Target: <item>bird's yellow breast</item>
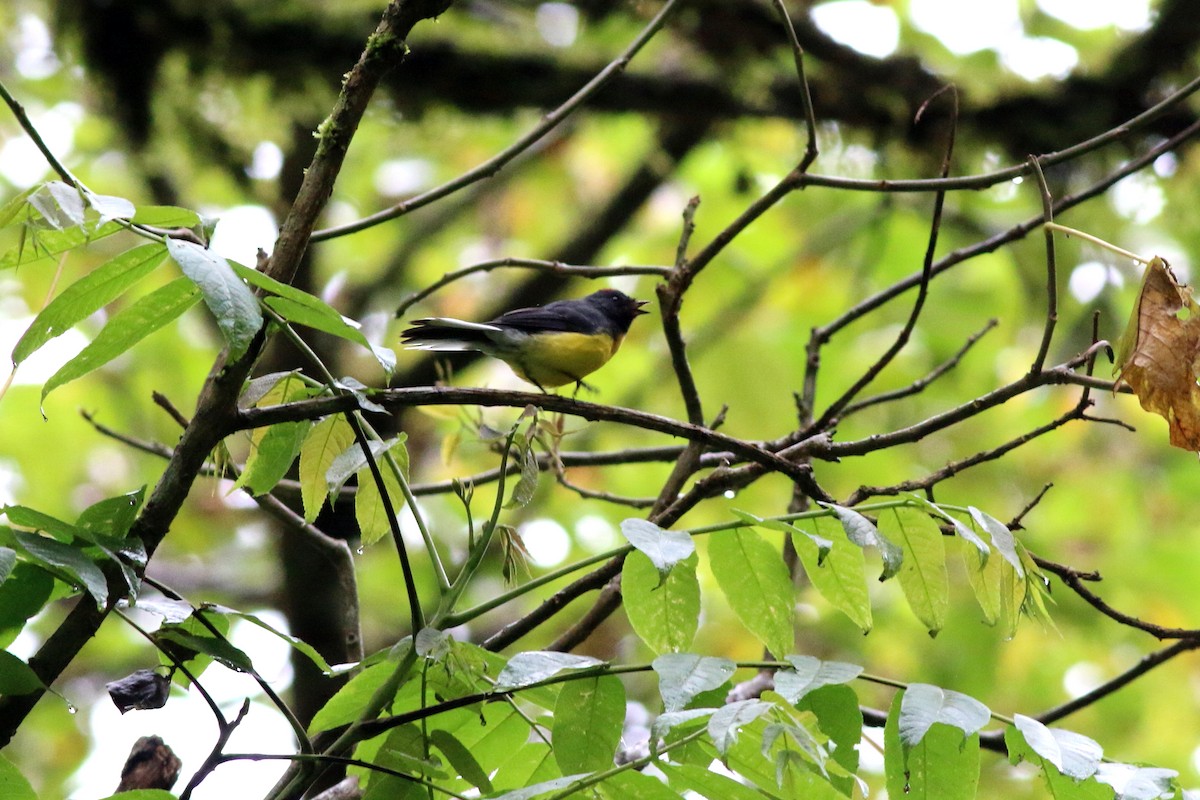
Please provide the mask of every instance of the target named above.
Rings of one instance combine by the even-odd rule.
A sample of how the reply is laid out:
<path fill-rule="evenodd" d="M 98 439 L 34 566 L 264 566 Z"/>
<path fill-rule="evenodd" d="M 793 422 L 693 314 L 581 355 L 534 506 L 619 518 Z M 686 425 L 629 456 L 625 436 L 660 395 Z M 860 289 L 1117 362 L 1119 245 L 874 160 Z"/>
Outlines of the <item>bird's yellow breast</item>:
<path fill-rule="evenodd" d="M 620 344 L 620 338 L 615 339 L 607 333 L 590 334 L 566 332 L 534 334 L 521 344 L 519 355 L 505 359 L 519 376 L 544 388 L 553 388 L 578 381 L 605 364 L 616 351 Z"/>

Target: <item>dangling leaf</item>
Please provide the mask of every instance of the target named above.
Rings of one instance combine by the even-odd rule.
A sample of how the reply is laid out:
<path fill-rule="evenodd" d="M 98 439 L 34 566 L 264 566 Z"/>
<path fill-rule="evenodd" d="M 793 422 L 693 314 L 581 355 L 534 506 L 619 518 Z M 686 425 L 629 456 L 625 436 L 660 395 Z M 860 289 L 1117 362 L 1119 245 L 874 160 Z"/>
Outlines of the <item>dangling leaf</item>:
<path fill-rule="evenodd" d="M 692 644 L 698 626 L 701 602 L 699 583 L 696 573 L 698 558 L 694 552 L 688 559 L 678 563 L 664 576 L 657 571 L 649 558 L 642 552 L 636 551 L 629 554 L 623 566 L 622 583 L 623 606 L 631 626 L 641 639 L 656 653 L 682 652 Z"/>
<path fill-rule="evenodd" d="M 659 679 L 660 693 L 666 712 L 683 710 L 697 695 L 723 685 L 735 672 L 736 664 L 729 659 L 717 657 L 707 657 L 689 653 L 663 654 L 653 661 L 652 666 Z"/>
<path fill-rule="evenodd" d="M 532 651 L 515 654 L 507 663 L 497 678 L 495 689 L 506 690 L 530 685 L 551 677 L 565 670 L 576 670 L 598 666 L 602 664 L 600 660 L 590 657 L 550 651 Z"/>
<path fill-rule="evenodd" d="M 677 563 L 689 557 L 696 550 L 692 539 L 686 532 L 664 529 L 649 521 L 641 519 L 627 519 L 621 522 L 620 530 L 632 546 L 648 557 L 659 573 L 665 575 Z"/>
<path fill-rule="evenodd" d="M 816 535 L 802 529 L 805 536 L 793 536 L 797 553 L 806 573 L 813 585 L 824 598 L 853 621 L 863 632 L 870 632 L 873 622 L 867 580 L 865 555 L 862 548 L 852 543 L 843 532 L 826 529 L 836 527 L 836 523 L 826 517 L 797 521 L 797 525 L 815 529 Z M 818 539 L 828 541 L 830 546 L 826 557 L 821 558 Z"/>
<path fill-rule="evenodd" d="M 116 298 L 160 265 L 166 255 L 166 249 L 162 244 L 152 243 L 129 250 L 95 269 L 65 289 L 38 314 L 15 346 L 11 356 L 14 365 L 22 362 L 50 340 L 62 334 Z"/>
<path fill-rule="evenodd" d="M 170 238 L 167 242 L 168 251 L 184 273 L 199 288 L 227 343 L 230 359 L 235 360 L 245 354 L 252 340 L 262 326 L 263 320 L 257 299 L 246 283 L 234 273 L 228 261 L 212 251 L 188 241 Z"/>
<path fill-rule="evenodd" d="M 298 454 L 312 424 L 306 420 L 290 422 L 282 422 L 263 428 L 255 429 L 251 437 L 252 451 L 248 457 L 243 471 L 235 483 L 235 488 L 245 487 L 255 497 L 269 492 L 285 476 Z M 287 403 L 310 397 L 316 391 L 294 373 L 288 373 L 265 393 L 256 403 L 260 407 Z"/>
<path fill-rule="evenodd" d="M 94 340 L 52 376 L 43 387 L 41 397 L 43 401 L 54 389 L 91 372 L 127 351 L 144 338 L 173 321 L 198 301 L 201 293 L 188 278 L 178 278 L 135 302 L 112 317 Z"/>
<path fill-rule="evenodd" d="M 1118 347 L 1115 387 L 1129 385 L 1145 410 L 1158 414 L 1168 420 L 1171 445 L 1190 451 L 1200 451 L 1200 385 L 1197 381 L 1197 365 L 1200 361 L 1200 306 L 1193 297 L 1192 289 L 1179 283 L 1164 260 L 1155 256 L 1146 268 L 1141 289 Z"/>
<path fill-rule="evenodd" d="M 980 771 L 980 755 L 978 733 L 964 737 L 962 730 L 942 723 L 934 723 L 914 746 L 903 744 L 899 727 L 905 693 L 896 695 L 889 712 L 884 732 L 884 750 L 886 781 L 889 797 L 903 798 L 908 797 L 944 800 L 972 800 L 976 797 Z"/>
<path fill-rule="evenodd" d="M 752 530 L 743 528 L 716 532 L 709 537 L 708 553 L 711 570 L 734 613 L 746 628 L 760 640 L 770 652 L 780 657 L 792 651 L 794 644 L 794 604 L 792 583 L 779 552 Z"/>
<path fill-rule="evenodd" d="M 315 329 L 360 345 L 368 349 L 389 377 L 395 371 L 396 355 L 389 348 L 372 345 L 361 331 L 359 323 L 344 317 L 320 298 L 278 281 L 256 270 L 231 261 L 230 266 L 236 274 L 248 283 L 273 295 L 264 300 L 265 304 L 287 321 Z"/>
<path fill-rule="evenodd" d="M 791 669 L 778 671 L 775 675 L 775 691 L 791 703 L 795 704 L 808 694 L 824 686 L 847 683 L 858 677 L 863 671 L 862 666 L 836 661 L 823 661 L 815 657 L 804 655 L 790 655 L 785 658 L 792 665 Z"/>
<path fill-rule="evenodd" d="M 347 450 L 355 441 L 354 431 L 343 415 L 332 415 L 317 423 L 309 432 L 301 447 L 299 459 L 299 474 L 305 521 L 312 522 L 316 519 L 329 493 L 329 486 L 326 479 L 326 474 L 336 457 Z"/>
<path fill-rule="evenodd" d="M 1101 746 L 1089 737 L 1067 730 L 1049 728 L 1036 720 L 1016 713 L 1014 717 L 1014 727 L 1026 747 L 1012 748 L 1012 737 L 1008 737 L 1010 744 L 1010 757 L 1015 760 L 1017 756 L 1029 757 L 1030 751 L 1053 766 L 1064 775 L 1077 780 L 1081 780 L 1091 777 L 1099 767 L 1103 753 Z"/>
<path fill-rule="evenodd" d="M 898 573 L 903 561 L 903 550 L 881 534 L 874 524 L 860 513 L 849 508 L 827 503 L 822 505 L 835 513 L 842 525 L 850 541 L 861 547 L 878 547 L 882 557 L 884 568 L 879 581 L 885 581 Z"/>
<path fill-rule="evenodd" d="M 555 758 L 561 770 L 567 774 L 606 769 L 612 767 L 615 750 L 620 740 L 625 716 L 625 691 L 620 679 L 613 675 L 584 676 L 565 684 L 559 694 L 554 710 L 554 723 L 553 734 Z"/>
<path fill-rule="evenodd" d="M 908 747 L 916 746 L 936 722 L 958 728 L 964 737 L 977 733 L 990 720 L 990 711 L 984 704 L 965 694 L 926 684 L 910 684 L 903 694 L 898 721 L 898 729 L 902 744 Z"/>
<path fill-rule="evenodd" d="M 944 626 L 949 604 L 949 587 L 944 543 L 941 531 L 927 514 L 912 508 L 902 507 L 889 509 L 880 513 L 879 524 L 892 539 L 902 544 L 904 556 L 898 578 L 910 606 L 932 636 L 937 634 Z"/>

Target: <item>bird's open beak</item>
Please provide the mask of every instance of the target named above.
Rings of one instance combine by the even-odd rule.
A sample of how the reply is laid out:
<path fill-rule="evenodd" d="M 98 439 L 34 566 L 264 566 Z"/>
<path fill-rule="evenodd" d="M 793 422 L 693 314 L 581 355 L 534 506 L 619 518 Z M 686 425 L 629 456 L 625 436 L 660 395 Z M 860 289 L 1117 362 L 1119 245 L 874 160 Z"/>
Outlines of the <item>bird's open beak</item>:
<path fill-rule="evenodd" d="M 647 305 L 649 301 L 635 301 L 636 305 L 635 311 L 635 315 L 640 315 L 649 314 L 650 312 L 641 307 Z"/>

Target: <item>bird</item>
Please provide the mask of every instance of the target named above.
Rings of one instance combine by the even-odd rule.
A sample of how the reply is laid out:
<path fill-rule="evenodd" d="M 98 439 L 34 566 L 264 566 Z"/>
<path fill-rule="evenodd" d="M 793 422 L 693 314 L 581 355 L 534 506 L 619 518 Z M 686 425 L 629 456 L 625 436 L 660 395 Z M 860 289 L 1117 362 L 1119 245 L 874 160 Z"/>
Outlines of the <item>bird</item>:
<path fill-rule="evenodd" d="M 417 319 L 401 334 L 405 348 L 432 351 L 477 351 L 507 363 L 518 376 L 543 391 L 572 383 L 576 384 L 575 394 L 582 388 L 593 389 L 582 380 L 609 361 L 619 348 L 634 319 L 647 312 L 641 308 L 645 303 L 614 289 L 602 289 L 583 298 L 555 301 L 545 305 L 514 309 L 484 323 L 441 317 Z"/>

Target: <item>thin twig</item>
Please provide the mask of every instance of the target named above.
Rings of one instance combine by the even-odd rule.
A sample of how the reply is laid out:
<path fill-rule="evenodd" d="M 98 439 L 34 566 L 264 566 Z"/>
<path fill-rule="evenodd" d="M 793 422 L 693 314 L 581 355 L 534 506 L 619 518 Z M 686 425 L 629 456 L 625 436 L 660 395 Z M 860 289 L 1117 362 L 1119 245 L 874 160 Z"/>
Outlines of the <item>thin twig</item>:
<path fill-rule="evenodd" d="M 1009 530 L 1019 530 L 1023 529 L 1022 521 L 1042 500 L 1054 485 L 1053 483 L 1046 483 L 1042 488 L 1008 524 Z"/>
<path fill-rule="evenodd" d="M 1047 290 L 1047 310 L 1042 338 L 1035 358 L 1030 368 L 1033 373 L 1041 370 L 1048 355 L 1058 316 L 1058 296 L 1056 260 L 1053 231 L 1047 226 L 1053 224 L 1053 199 L 1045 179 L 1039 159 L 1031 156 L 1030 161 L 1033 173 L 1036 177 L 1043 210 L 1043 227 L 1046 254 Z"/>
<path fill-rule="evenodd" d="M 1127 670 L 1088 692 L 1067 702 L 1036 715 L 1037 720 L 1048 725 L 1093 704 L 1130 683 L 1135 679 L 1181 654 L 1200 648 L 1200 639 L 1186 639 L 1174 643 L 1144 657 Z"/>
<path fill-rule="evenodd" d="M 395 317 L 400 318 L 414 305 L 442 288 L 472 274 L 504 268 L 519 268 L 556 274 L 578 276 L 590 279 L 634 275 L 650 275 L 667 276 L 671 269 L 665 266 L 637 265 L 606 267 L 570 265 L 555 261 L 508 257 L 481 262 L 446 274 L 438 280 L 404 298 L 395 310 Z"/>
<path fill-rule="evenodd" d="M 843 420 L 853 414 L 875 405 L 890 402 L 920 393 L 940 377 L 956 367 L 970 350 L 981 338 L 998 325 L 998 319 L 992 318 L 978 331 L 970 336 L 953 356 L 940 364 L 928 373 L 907 386 L 859 400 L 846 406 L 838 417 Z M 801 420 L 802 427 L 808 421 Z"/>
<path fill-rule="evenodd" d="M 702 442 L 711 448 L 730 451 L 736 457 L 760 463 L 793 479 L 816 499 L 831 499 L 812 479 L 810 467 L 768 451 L 752 443 L 711 429 L 632 409 L 591 403 L 557 395 L 473 388 L 439 387 L 405 387 L 374 392 L 372 399 L 391 409 L 424 405 L 473 405 L 524 408 L 532 405 L 547 411 L 564 413 L 590 420 L 606 420 Z M 355 406 L 357 402 L 351 395 L 303 400 L 279 405 L 239 410 L 238 428 L 247 429 L 289 421 L 320 418 L 332 413 L 340 413 Z"/>
<path fill-rule="evenodd" d="M 852 507 L 872 496 L 884 496 L 931 489 L 938 484 L 970 468 L 998 459 L 1017 448 L 1059 428 L 1073 420 L 1085 419 L 1083 411 L 1091 404 L 1087 401 L 1074 407 L 1056 418 L 994 448 L 976 453 L 968 457 L 952 462 L 920 479 L 909 480 L 890 486 L 863 486 L 854 491 L 842 504 Z"/>
<path fill-rule="evenodd" d="M 935 195 L 926 251 L 924 255 L 917 294 L 907 320 L 888 349 L 860 375 L 858 379 L 833 402 L 826 409 L 812 427 L 823 431 L 832 423 L 863 389 L 871 383 L 894 359 L 908 343 L 927 299 L 929 283 L 933 275 L 933 267 L 945 200 L 945 190 L 939 190 Z M 953 155 L 958 112 L 957 92 L 951 86 L 949 92 L 952 102 L 952 119 L 939 174 L 944 178 L 948 175 Z"/>
<path fill-rule="evenodd" d="M 1056 367 L 1045 369 L 1038 373 L 1028 373 L 1010 383 L 946 411 L 904 428 L 887 433 L 876 434 L 856 441 L 827 443 L 820 446 L 809 445 L 814 455 L 824 458 L 837 458 L 873 452 L 901 444 L 911 443 L 1003 403 L 1012 398 L 1038 387 L 1070 383 L 1074 370 L 1086 362 L 1093 353 L 1108 346 L 1106 342 L 1101 342 Z M 789 450 L 785 449 L 778 452 L 785 457 Z"/>
<path fill-rule="evenodd" d="M 850 191 L 880 192 L 922 192 L 972 190 L 984 189 L 1030 175 L 1032 168 L 1027 160 L 1021 164 L 986 173 L 951 178 L 898 180 L 878 179 L 855 179 L 809 173 L 790 177 L 797 187 L 818 186 Z M 1065 163 L 1127 137 L 1159 116 L 1179 105 L 1200 88 L 1200 78 L 1195 78 L 1157 104 L 1124 122 L 1096 136 L 1061 150 L 1040 156 L 1041 164 L 1046 167 Z"/>
<path fill-rule="evenodd" d="M 819 154 L 818 148 L 815 115 L 811 94 L 804 66 L 804 51 L 799 41 L 790 17 L 782 0 L 771 0 L 784 25 L 792 51 L 801 93 L 802 111 L 803 109 L 807 137 L 806 150 L 798 168 L 801 173 L 806 172 Z"/>
<path fill-rule="evenodd" d="M 311 236 L 311 242 L 318 242 L 360 231 L 398 217 L 431 203 L 494 174 L 552 130 L 601 89 L 614 77 L 623 72 L 632 59 L 660 29 L 678 4 L 680 0 L 668 0 L 658 13 L 619 56 L 611 62 L 578 91 L 560 106 L 543 116 L 536 126 L 502 151 L 473 169 L 442 185 L 352 223 L 315 231 Z"/>
<path fill-rule="evenodd" d="M 1139 171 L 1164 153 L 1169 152 L 1200 132 L 1200 119 L 1175 135 L 1151 148 L 1139 156 L 1124 163 L 1106 177 L 1079 193 L 1062 197 L 1053 207 L 1054 214 L 1059 214 L 1105 192 L 1110 187 L 1124 178 Z M 1044 215 L 1040 213 L 1006 230 L 987 239 L 944 255 L 934 266 L 932 272 L 936 275 L 979 255 L 992 252 L 1007 244 L 1020 239 L 1044 223 Z M 843 328 L 920 283 L 922 275 L 918 272 L 901 280 L 863 300 L 832 321 L 814 331 L 814 336 L 821 342 L 826 341 Z M 1051 156 L 1042 156 L 1041 161 L 1045 166 L 1052 163 Z"/>

